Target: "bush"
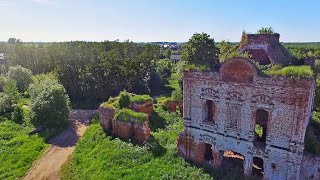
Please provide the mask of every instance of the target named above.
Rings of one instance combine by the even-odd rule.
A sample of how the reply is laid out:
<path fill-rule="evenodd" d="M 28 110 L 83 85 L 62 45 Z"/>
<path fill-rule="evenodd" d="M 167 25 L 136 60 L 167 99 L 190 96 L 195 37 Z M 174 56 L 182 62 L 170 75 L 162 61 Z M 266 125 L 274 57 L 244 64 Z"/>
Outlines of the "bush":
<path fill-rule="evenodd" d="M 16 123 L 21 124 L 23 122 L 24 116 L 22 106 L 17 104 L 17 105 L 14 106 L 14 111 L 12 113 L 12 121 Z"/>
<path fill-rule="evenodd" d="M 183 97 L 182 92 L 180 88 L 176 88 L 178 89 L 175 89 L 172 93 L 171 99 L 174 101 L 182 101 L 183 99 Z"/>
<path fill-rule="evenodd" d="M 29 85 L 32 81 L 32 74 L 31 70 L 25 68 L 19 65 L 18 66 L 10 67 L 7 76 L 13 79 L 17 82 L 17 87 L 20 93 L 26 91 Z"/>
<path fill-rule="evenodd" d="M 5 113 L 9 112 L 13 110 L 12 101 L 10 96 L 6 94 L 2 93 L 0 93 L 0 114 L 3 115 Z"/>
<path fill-rule="evenodd" d="M 128 108 L 130 103 L 130 94 L 128 92 L 124 91 L 123 90 L 120 94 L 119 102 L 119 106 L 121 109 L 124 108 Z"/>
<path fill-rule="evenodd" d="M 64 87 L 51 77 L 49 74 L 47 78 L 43 77 L 39 78 L 35 83 L 30 86 L 31 104 L 31 108 L 33 115 L 33 123 L 36 125 L 44 125 L 48 127 L 54 127 L 63 126 L 67 124 L 70 110 L 70 103 L 68 95 L 67 95 Z"/>

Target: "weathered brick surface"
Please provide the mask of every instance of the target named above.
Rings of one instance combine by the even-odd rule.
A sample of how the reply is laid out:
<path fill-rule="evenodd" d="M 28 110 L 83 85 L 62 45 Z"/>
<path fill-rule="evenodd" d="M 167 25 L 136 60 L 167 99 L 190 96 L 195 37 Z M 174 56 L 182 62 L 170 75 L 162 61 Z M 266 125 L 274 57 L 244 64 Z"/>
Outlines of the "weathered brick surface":
<path fill-rule="evenodd" d="M 166 108 L 167 108 L 169 112 L 176 112 L 178 106 L 179 110 L 179 111 L 182 117 L 183 113 L 183 103 L 180 101 L 176 101 L 168 100 L 166 103 Z"/>
<path fill-rule="evenodd" d="M 305 131 L 310 119 L 313 105 L 315 82 L 313 78 L 307 79 L 292 79 L 283 77 L 275 78 L 260 77 L 257 72 L 255 65 L 248 60 L 239 58 L 235 58 L 224 63 L 218 72 L 194 72 L 188 71 L 184 72 L 183 97 L 185 133 L 180 134 L 178 141 L 178 153 L 182 156 L 197 163 L 201 162 L 204 153 L 201 149 L 201 144 L 211 144 L 214 152 L 223 151 L 232 151 L 241 154 L 245 157 L 244 162 L 244 170 L 246 175 L 251 175 L 253 157 L 255 157 L 263 159 L 264 172 L 264 179 L 299 179 L 303 155 Z M 256 117 L 257 110 L 262 110 L 267 112 L 267 128 L 265 145 L 261 146 L 254 144 Z M 215 122 L 207 122 L 207 110 L 206 105 L 207 99 L 213 101 L 216 108 L 213 116 Z M 216 153 L 214 157 L 219 157 Z"/>
<path fill-rule="evenodd" d="M 142 112 L 148 114 L 148 116 L 151 116 L 153 112 L 153 102 L 154 101 L 150 100 L 142 103 L 130 103 L 130 109 L 131 109 L 137 112 Z"/>
<path fill-rule="evenodd" d="M 115 116 L 116 110 L 112 108 L 108 108 L 103 106 L 98 107 L 99 112 L 100 124 L 102 128 L 106 131 L 111 133 L 115 136 L 120 137 L 125 139 L 134 138 L 135 138 L 138 143 L 141 143 L 148 140 L 150 138 L 150 134 L 149 121 L 147 121 L 142 124 L 136 124 L 132 118 L 130 122 L 127 122 L 120 120 L 115 119 Z M 143 103 L 134 103 L 130 104 L 130 108 L 135 111 L 142 112 L 148 114 L 150 117 L 153 111 L 153 101 L 151 100 Z"/>
<path fill-rule="evenodd" d="M 134 134 L 134 126 L 133 122 L 127 122 L 119 120 L 114 120 L 113 123 L 113 129 L 112 134 L 115 136 L 121 137 L 122 138 L 127 139 L 131 138 Z"/>
<path fill-rule="evenodd" d="M 147 121 L 142 124 L 134 124 L 134 132 L 136 141 L 140 143 L 147 141 L 150 137 L 151 133 L 150 134 L 149 122 Z"/>
<path fill-rule="evenodd" d="M 257 60 L 260 64 L 264 65 L 269 64 L 288 64 L 292 61 L 292 57 L 291 56 L 284 47 L 280 44 L 279 40 L 280 36 L 279 34 L 246 34 L 242 36 L 242 39 L 240 45 L 238 49 L 239 52 L 247 52 L 252 55 L 252 60 Z"/>
<path fill-rule="evenodd" d="M 106 131 L 111 131 L 112 127 L 112 121 L 115 115 L 115 109 L 111 108 L 103 107 L 105 106 L 101 106 L 98 108 L 99 114 L 100 124 L 102 128 Z"/>

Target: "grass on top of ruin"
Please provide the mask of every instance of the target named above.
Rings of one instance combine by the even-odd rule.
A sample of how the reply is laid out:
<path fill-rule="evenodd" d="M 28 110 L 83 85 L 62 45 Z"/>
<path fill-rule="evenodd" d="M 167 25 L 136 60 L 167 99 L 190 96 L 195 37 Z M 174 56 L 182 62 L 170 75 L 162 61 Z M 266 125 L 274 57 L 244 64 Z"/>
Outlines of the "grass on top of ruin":
<path fill-rule="evenodd" d="M 134 119 L 134 122 L 142 124 L 140 123 L 142 123 L 148 120 L 148 115 L 144 113 L 138 112 L 132 111 L 134 110 L 123 108 L 125 109 L 120 109 L 116 114 L 115 119 L 118 120 L 124 121 L 128 122 L 132 120 L 130 119 Z"/>
<path fill-rule="evenodd" d="M 309 78 L 313 76 L 314 75 L 313 71 L 310 66 L 303 65 L 301 66 L 289 66 L 283 67 L 275 65 L 270 68 L 266 70 L 262 71 L 266 74 L 270 76 L 275 77 L 281 76 L 295 78 Z"/>

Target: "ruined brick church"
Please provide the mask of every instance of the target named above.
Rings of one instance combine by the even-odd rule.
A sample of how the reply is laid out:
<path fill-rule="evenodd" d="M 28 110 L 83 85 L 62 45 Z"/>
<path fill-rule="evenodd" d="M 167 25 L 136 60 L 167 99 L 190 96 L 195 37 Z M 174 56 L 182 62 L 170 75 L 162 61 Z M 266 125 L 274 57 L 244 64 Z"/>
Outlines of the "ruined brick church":
<path fill-rule="evenodd" d="M 305 78 L 297 79 L 286 77 L 263 77 L 254 63 L 247 59 L 239 58 L 234 58 L 223 63 L 217 72 L 184 71 L 183 84 L 183 115 L 185 130 L 180 133 L 178 140 L 178 154 L 196 164 L 208 164 L 214 167 L 220 166 L 226 158 L 225 154 L 229 153 L 243 163 L 243 174 L 247 176 L 256 175 L 266 179 L 274 180 L 281 179 L 305 179 L 309 178 L 320 179 L 320 159 L 315 160 L 304 155 L 304 141 L 306 131 L 312 112 L 314 98 L 315 84 L 314 78 Z M 252 54 L 253 58 L 261 64 L 290 64 L 291 58 L 279 41 L 279 34 L 249 34 L 243 36 L 238 50 L 242 52 L 246 51 Z M 259 135 L 257 132 L 257 128 L 261 130 Z"/>

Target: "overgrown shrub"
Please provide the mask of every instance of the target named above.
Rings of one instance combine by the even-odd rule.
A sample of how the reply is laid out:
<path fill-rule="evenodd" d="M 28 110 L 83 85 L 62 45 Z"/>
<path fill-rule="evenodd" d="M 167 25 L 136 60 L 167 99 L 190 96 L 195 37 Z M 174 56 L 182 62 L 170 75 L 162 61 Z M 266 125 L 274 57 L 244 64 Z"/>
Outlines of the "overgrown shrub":
<path fill-rule="evenodd" d="M 13 110 L 12 101 L 10 96 L 4 93 L 0 93 L 0 114 L 3 115 L 5 113 L 9 112 Z"/>
<path fill-rule="evenodd" d="M 16 123 L 21 124 L 23 122 L 24 116 L 23 112 L 22 105 L 16 104 L 18 105 L 15 105 L 13 109 L 14 109 L 12 113 L 12 121 Z"/>
<path fill-rule="evenodd" d="M 44 125 L 48 127 L 54 127 L 63 126 L 67 124 L 70 110 L 70 103 L 68 95 L 67 95 L 64 87 L 50 75 L 46 78 L 46 75 L 40 75 L 35 82 L 35 83 L 30 86 L 31 104 L 32 104 L 31 108 L 33 115 L 33 123 L 36 125 Z"/>
<path fill-rule="evenodd" d="M 175 89 L 172 93 L 171 99 L 174 101 L 182 101 L 183 99 L 183 97 L 182 92 L 180 88 L 176 88 L 178 89 Z"/>
<path fill-rule="evenodd" d="M 19 98 L 19 93 L 17 89 L 15 80 L 8 78 L 0 78 L 1 85 L 0 86 L 2 86 L 1 88 L 2 92 L 0 92 L 0 114 L 8 113 L 9 112 L 13 111 L 13 107 L 16 102 L 17 104 L 17 102 Z"/>
<path fill-rule="evenodd" d="M 32 81 L 32 74 L 31 70 L 25 68 L 19 65 L 18 66 L 10 67 L 8 73 L 7 72 L 8 77 L 14 79 L 17 83 L 17 87 L 20 93 L 26 91 L 29 85 Z"/>
<path fill-rule="evenodd" d="M 124 91 L 122 91 L 119 96 L 120 96 L 119 101 L 119 106 L 121 109 L 124 108 L 128 108 L 130 103 L 130 94 L 128 92 Z"/>

